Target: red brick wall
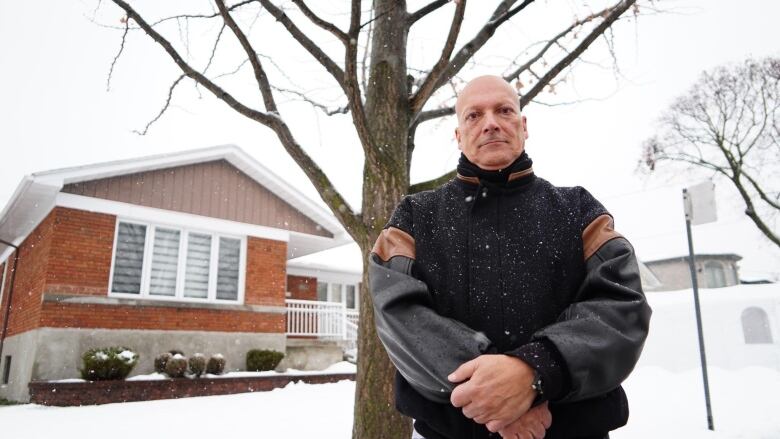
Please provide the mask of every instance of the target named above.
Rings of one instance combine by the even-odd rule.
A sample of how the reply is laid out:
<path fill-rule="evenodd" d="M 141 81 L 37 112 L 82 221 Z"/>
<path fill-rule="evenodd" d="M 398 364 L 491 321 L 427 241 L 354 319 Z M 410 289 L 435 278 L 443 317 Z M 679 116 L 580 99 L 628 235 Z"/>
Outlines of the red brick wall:
<path fill-rule="evenodd" d="M 287 246 L 286 242 L 257 238 L 248 236 L 247 243 L 247 253 L 245 287 L 245 304 L 258 305 L 269 305 L 284 306 L 286 286 L 286 258 Z"/>
<path fill-rule="evenodd" d="M 287 291 L 291 293 L 290 299 L 305 300 L 310 300 L 317 301 L 317 279 L 313 277 L 294 276 L 290 275 L 287 278 Z"/>
<path fill-rule="evenodd" d="M 234 332 L 256 332 L 285 333 L 285 314 L 270 314 L 239 311 L 181 307 L 165 307 L 118 305 L 72 304 L 45 302 L 41 310 L 41 327 L 127 329 L 192 330 Z"/>
<path fill-rule="evenodd" d="M 66 208 L 56 207 L 20 246 L 20 259 L 14 287 L 13 309 L 9 321 L 9 336 L 40 327 L 65 327 L 224 331 L 281 333 L 285 331 L 285 314 L 260 314 L 251 312 L 183 307 L 127 306 L 42 302 L 42 292 L 52 293 L 106 296 L 108 287 L 116 220 L 115 216 Z M 245 280 L 245 304 L 284 306 L 286 286 L 286 242 L 247 237 L 247 270 Z M 7 290 L 2 297 L 5 303 Z"/>
<path fill-rule="evenodd" d="M 112 258 L 112 252 L 115 230 L 116 216 L 60 207 L 55 207 L 54 231 L 47 271 L 46 284 L 46 292 L 103 296 L 107 295 Z"/>
<path fill-rule="evenodd" d="M 180 378 L 168 380 L 140 381 L 128 381 L 124 380 L 77 383 L 34 381 L 29 384 L 32 403 L 54 406 L 74 406 L 181 398 L 185 397 L 219 395 L 265 391 L 281 388 L 292 382 L 302 382 L 312 384 L 332 383 L 347 379 L 355 381 L 355 373 L 336 373 L 316 375 L 281 375 L 262 377 L 220 378 L 202 378 L 196 379 Z"/>
<path fill-rule="evenodd" d="M 41 308 L 41 299 L 46 280 L 46 266 L 48 261 L 53 231 L 53 226 L 56 214 L 52 211 L 30 234 L 19 247 L 19 256 L 14 284 L 13 296 L 11 302 L 11 312 L 9 316 L 7 337 L 9 337 L 38 327 Z M 3 296 L 3 302 L 7 302 L 7 294 L 10 289 L 10 269 L 9 271 L 8 285 Z M 8 260 L 13 261 L 13 253 Z"/>

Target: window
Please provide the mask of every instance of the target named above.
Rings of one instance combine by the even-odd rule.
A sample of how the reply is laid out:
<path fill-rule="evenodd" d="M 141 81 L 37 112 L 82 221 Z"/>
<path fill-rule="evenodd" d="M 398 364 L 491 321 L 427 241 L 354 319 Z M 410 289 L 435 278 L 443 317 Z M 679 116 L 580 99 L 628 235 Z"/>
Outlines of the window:
<path fill-rule="evenodd" d="M 772 335 L 768 317 L 766 311 L 758 307 L 750 307 L 743 310 L 741 317 L 743 332 L 746 344 L 769 344 L 773 343 Z"/>
<path fill-rule="evenodd" d="M 317 300 L 331 302 L 344 303 L 347 309 L 356 310 L 358 309 L 358 298 L 359 284 L 327 283 L 329 282 L 317 281 Z"/>
<path fill-rule="evenodd" d="M 10 373 L 11 361 L 12 357 L 10 356 L 5 356 L 4 366 L 3 370 L 2 383 L 4 385 L 9 383 Z"/>
<path fill-rule="evenodd" d="M 718 288 L 726 286 L 725 274 L 724 269 L 721 263 L 713 261 L 705 262 L 704 269 L 708 288 Z"/>
<path fill-rule="evenodd" d="M 120 220 L 117 225 L 115 252 L 112 270 L 110 290 L 112 295 L 124 296 L 129 295 L 154 298 L 195 301 L 217 301 L 240 302 L 242 298 L 245 249 L 245 239 L 199 231 Z"/>

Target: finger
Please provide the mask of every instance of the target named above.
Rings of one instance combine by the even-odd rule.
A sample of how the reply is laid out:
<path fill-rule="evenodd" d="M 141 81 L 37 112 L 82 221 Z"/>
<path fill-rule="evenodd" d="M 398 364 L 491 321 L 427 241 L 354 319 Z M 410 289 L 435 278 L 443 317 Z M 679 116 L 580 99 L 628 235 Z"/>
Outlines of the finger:
<path fill-rule="evenodd" d="M 497 432 L 506 428 L 510 423 L 511 422 L 503 420 L 497 419 L 493 419 L 495 420 L 490 420 L 486 425 L 489 431 L 493 432 Z"/>
<path fill-rule="evenodd" d="M 471 394 L 470 390 L 469 383 L 466 383 L 456 386 L 451 395 L 450 401 L 454 407 L 463 407 L 471 403 Z"/>
<path fill-rule="evenodd" d="M 468 361 L 462 364 L 453 372 L 447 377 L 450 382 L 462 382 L 471 377 L 476 369 L 476 359 Z"/>
<path fill-rule="evenodd" d="M 476 404 L 468 404 L 464 406 L 463 405 L 462 411 L 464 415 L 465 416 L 470 419 L 473 419 L 479 415 L 482 415 L 478 411 L 475 405 Z"/>
<path fill-rule="evenodd" d="M 529 427 L 529 429 L 532 434 L 534 439 L 543 439 L 546 433 L 546 430 L 542 424 L 537 422 L 533 422 Z"/>
<path fill-rule="evenodd" d="M 545 429 L 549 429 L 552 423 L 552 416 L 548 406 L 547 401 L 539 406 L 540 413 L 539 420 L 543 425 Z"/>

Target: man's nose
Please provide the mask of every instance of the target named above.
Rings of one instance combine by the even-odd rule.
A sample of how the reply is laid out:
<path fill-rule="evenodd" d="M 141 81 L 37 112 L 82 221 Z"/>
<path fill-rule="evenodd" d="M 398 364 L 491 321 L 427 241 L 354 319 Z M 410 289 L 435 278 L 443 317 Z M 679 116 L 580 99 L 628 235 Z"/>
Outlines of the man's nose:
<path fill-rule="evenodd" d="M 485 114 L 483 128 L 483 132 L 488 133 L 486 132 L 491 132 L 499 130 L 499 126 L 496 119 L 494 114 L 489 112 Z"/>

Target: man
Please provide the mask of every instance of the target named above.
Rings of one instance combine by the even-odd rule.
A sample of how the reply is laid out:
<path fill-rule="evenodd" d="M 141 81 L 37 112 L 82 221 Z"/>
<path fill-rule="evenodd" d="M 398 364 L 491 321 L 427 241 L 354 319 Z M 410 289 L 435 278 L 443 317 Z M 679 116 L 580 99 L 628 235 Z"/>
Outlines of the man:
<path fill-rule="evenodd" d="M 627 400 L 620 385 L 637 361 L 648 330 L 650 310 L 642 293 L 637 263 L 631 245 L 612 228 L 612 218 L 590 194 L 582 188 L 558 188 L 535 176 L 524 148 L 528 134 L 525 116 L 521 116 L 517 93 L 501 77 L 485 76 L 472 80 L 458 96 L 456 137 L 462 153 L 456 178 L 437 189 L 404 197 L 375 245 L 368 265 L 378 334 L 397 369 L 395 395 L 398 411 L 415 419 L 415 430 L 428 439 L 485 438 L 499 434 L 504 438 L 605 438 L 608 432 L 625 424 L 628 416 Z"/>

